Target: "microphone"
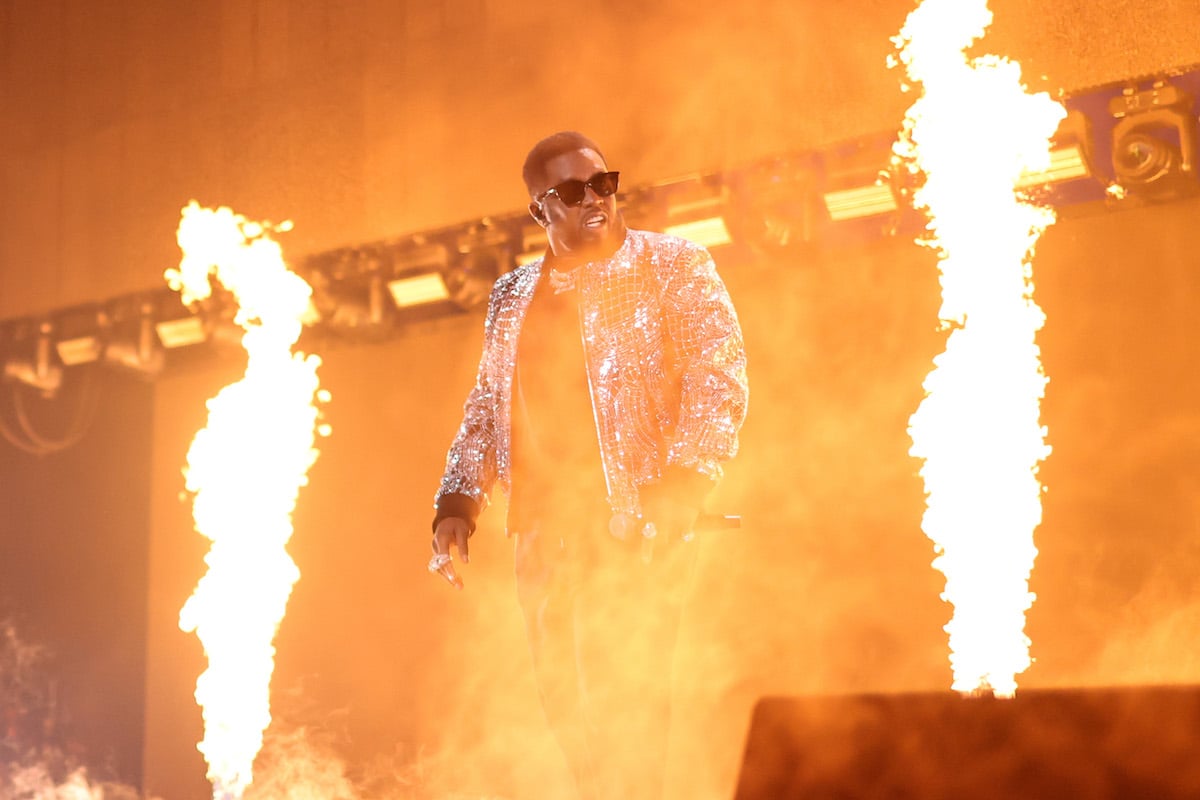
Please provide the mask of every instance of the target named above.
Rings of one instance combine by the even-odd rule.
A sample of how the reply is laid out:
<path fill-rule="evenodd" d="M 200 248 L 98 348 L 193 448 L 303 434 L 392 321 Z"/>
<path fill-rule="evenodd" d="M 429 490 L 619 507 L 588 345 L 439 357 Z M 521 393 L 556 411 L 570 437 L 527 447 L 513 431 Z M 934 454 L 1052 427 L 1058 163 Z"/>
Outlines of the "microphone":
<path fill-rule="evenodd" d="M 697 519 L 694 527 L 696 531 L 708 531 L 734 529 L 741 527 L 741 519 L 740 515 L 722 515 L 706 513 L 701 513 Z"/>

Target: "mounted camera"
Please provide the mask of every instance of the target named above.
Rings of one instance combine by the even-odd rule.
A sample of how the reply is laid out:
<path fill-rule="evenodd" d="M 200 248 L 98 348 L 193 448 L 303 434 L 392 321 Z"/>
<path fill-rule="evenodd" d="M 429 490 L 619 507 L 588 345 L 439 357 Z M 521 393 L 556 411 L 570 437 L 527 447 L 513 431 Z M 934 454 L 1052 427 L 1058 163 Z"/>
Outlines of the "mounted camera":
<path fill-rule="evenodd" d="M 1194 100 L 1190 93 L 1159 79 L 1151 88 L 1139 91 L 1132 87 L 1109 102 L 1109 111 L 1117 120 L 1112 131 L 1112 162 L 1117 183 L 1131 195 L 1159 202 L 1188 195 L 1200 190 L 1196 169 L 1196 135 L 1197 121 L 1193 110 Z"/>

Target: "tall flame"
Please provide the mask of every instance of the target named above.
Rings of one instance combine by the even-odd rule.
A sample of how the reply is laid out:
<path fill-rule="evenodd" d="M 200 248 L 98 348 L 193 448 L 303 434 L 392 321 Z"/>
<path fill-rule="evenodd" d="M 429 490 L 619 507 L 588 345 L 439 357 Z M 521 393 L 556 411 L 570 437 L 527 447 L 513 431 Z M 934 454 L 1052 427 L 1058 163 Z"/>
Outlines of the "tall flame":
<path fill-rule="evenodd" d="M 183 209 L 177 237 L 183 255 L 179 268 L 166 271 L 167 282 L 189 303 L 211 296 L 210 275 L 231 293 L 239 306 L 234 321 L 245 330 L 242 341 L 248 357 L 244 377 L 208 400 L 208 425 L 197 433 L 187 454 L 186 487 L 192 493 L 195 529 L 211 541 L 206 572 L 180 613 L 180 628 L 201 638 L 209 666 L 197 681 L 196 698 L 203 710 L 206 734 L 198 747 L 207 760 L 216 800 L 240 798 L 252 779 L 252 766 L 270 718 L 269 684 L 274 665 L 273 641 L 299 571 L 285 549 L 292 532 L 291 513 L 317 453 L 314 443 L 320 415 L 314 401 L 327 399 L 316 378 L 319 358 L 293 352 L 312 291 L 304 280 L 288 270 L 271 230 L 287 230 L 286 224 L 271 228 L 236 215 L 228 208 L 206 209 L 193 202 Z"/>
<path fill-rule="evenodd" d="M 951 334 L 924 383 L 926 396 L 910 420 L 911 454 L 920 459 L 928 502 L 921 527 L 936 545 L 933 565 L 947 577 L 943 598 L 955 607 L 948 631 L 954 690 L 1012 696 L 1017 678 L 1031 663 L 1024 618 L 1034 599 L 1027 586 L 1036 554 L 1032 533 L 1042 518 L 1037 466 L 1051 452 L 1038 416 L 1046 382 L 1035 337 L 1045 317 L 1034 301 L 1031 260 L 1038 237 L 1055 219 L 1052 211 L 1023 199 L 1014 188 L 1023 174 L 1044 171 L 1049 165 L 1049 141 L 1066 111 L 1045 93 L 1029 94 L 1022 84 L 1019 64 L 993 55 L 969 59 L 963 51 L 985 33 L 993 18 L 985 0 L 925 0 L 910 15 L 895 42 L 909 78 L 924 90 L 906 116 L 896 153 L 924 178 L 913 194 L 914 205 L 928 214 L 926 244 L 938 250 L 942 301 L 939 318 Z"/>

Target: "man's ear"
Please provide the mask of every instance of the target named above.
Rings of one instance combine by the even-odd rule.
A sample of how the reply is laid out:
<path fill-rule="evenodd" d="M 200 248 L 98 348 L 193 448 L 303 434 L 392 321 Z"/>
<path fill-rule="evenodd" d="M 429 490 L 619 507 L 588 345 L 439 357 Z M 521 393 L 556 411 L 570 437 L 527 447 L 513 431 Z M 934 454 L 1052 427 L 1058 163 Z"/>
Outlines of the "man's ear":
<path fill-rule="evenodd" d="M 531 202 L 528 207 L 529 212 L 532 217 L 539 225 L 546 226 L 548 223 L 543 210 L 539 204 Z"/>

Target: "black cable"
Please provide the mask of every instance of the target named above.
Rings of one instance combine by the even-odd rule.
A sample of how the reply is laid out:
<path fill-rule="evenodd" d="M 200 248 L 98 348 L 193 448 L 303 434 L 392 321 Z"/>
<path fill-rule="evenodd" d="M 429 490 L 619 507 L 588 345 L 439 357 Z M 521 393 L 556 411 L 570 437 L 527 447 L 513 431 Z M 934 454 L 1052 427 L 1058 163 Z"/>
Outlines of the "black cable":
<path fill-rule="evenodd" d="M 18 384 L 10 386 L 11 405 L 21 432 L 12 428 L 10 422 L 0 413 L 0 435 L 20 450 L 33 455 L 43 456 L 63 451 L 77 444 L 86 434 L 94 422 L 99 404 L 99 392 L 97 387 L 96 366 L 90 365 L 81 370 L 84 380 L 78 391 L 79 400 L 67 430 L 57 438 L 48 436 L 38 432 L 30 416 L 25 397 L 29 388 Z"/>

